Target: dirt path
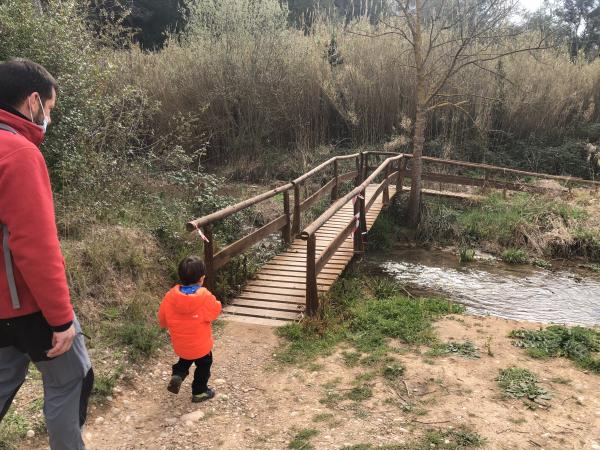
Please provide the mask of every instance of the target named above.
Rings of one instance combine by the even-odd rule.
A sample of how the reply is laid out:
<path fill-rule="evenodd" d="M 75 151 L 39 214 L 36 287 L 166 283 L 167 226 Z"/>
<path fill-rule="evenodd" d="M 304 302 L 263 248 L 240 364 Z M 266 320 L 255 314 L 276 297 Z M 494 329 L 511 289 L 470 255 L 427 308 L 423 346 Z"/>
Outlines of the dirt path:
<path fill-rule="evenodd" d="M 362 401 L 326 401 L 328 391 L 346 392 L 350 390 L 356 377 L 369 371 L 361 366 L 350 368 L 345 365 L 339 351 L 306 368 L 286 367 L 283 371 L 273 362 L 278 340 L 270 328 L 228 323 L 217 338 L 212 384 L 218 391 L 217 399 L 203 404 L 191 404 L 188 380 L 177 397 L 165 389 L 174 357 L 169 348 L 162 351 L 132 383 L 120 387 L 109 407 L 93 410 L 85 433 L 88 449 L 285 449 L 298 430 L 309 428 L 319 432 L 308 440 L 317 449 L 335 449 L 358 444 L 399 444 L 421 439 L 427 429 L 447 430 L 465 425 L 487 439 L 486 449 L 599 449 L 600 444 L 600 377 L 582 372 L 569 361 L 561 359 L 546 361 L 533 360 L 511 345 L 506 333 L 522 324 L 501 319 L 460 316 L 439 321 L 437 327 L 441 339 L 471 340 L 480 350 L 480 359 L 466 359 L 459 356 L 432 358 L 408 349 L 396 357 L 406 366 L 405 381 L 394 386 L 379 376 L 370 380 L 374 395 Z M 520 400 L 503 400 L 495 381 L 499 369 L 514 365 L 527 368 L 539 376 L 542 386 L 553 394 L 549 409 L 528 410 Z M 198 411 L 204 413 L 202 418 L 191 420 L 181 416 Z M 490 342 L 492 357 L 485 350 L 486 342 Z M 410 411 L 403 407 L 405 401 L 411 403 Z M 39 442 L 34 448 L 45 448 Z M 31 441 L 23 448 L 31 448 Z"/>

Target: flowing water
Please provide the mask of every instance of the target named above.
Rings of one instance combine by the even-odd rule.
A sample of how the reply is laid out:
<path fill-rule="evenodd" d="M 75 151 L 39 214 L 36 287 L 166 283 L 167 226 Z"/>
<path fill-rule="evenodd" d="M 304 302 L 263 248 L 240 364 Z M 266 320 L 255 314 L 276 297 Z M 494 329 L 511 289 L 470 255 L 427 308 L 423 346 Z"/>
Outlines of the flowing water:
<path fill-rule="evenodd" d="M 376 255 L 369 258 L 369 264 L 374 264 L 381 270 L 414 289 L 427 291 L 439 292 L 466 306 L 469 313 L 480 315 L 490 315 L 519 320 L 552 323 L 578 324 L 591 326 L 600 325 L 600 275 L 563 268 L 550 271 L 527 266 L 512 266 L 500 262 L 478 261 L 466 264 L 459 264 L 457 256 L 447 252 L 417 248 L 402 247 L 384 255 Z"/>

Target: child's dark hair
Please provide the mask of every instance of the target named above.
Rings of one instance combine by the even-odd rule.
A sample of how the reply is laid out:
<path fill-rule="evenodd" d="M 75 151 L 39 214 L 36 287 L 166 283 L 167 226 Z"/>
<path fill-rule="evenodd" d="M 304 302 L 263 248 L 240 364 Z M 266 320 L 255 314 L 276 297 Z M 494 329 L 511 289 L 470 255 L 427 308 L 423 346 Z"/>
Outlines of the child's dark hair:
<path fill-rule="evenodd" d="M 178 267 L 179 280 L 180 279 L 182 285 L 192 285 L 197 283 L 201 277 L 205 275 L 206 272 L 205 265 L 202 259 L 196 256 L 189 256 L 182 260 Z"/>

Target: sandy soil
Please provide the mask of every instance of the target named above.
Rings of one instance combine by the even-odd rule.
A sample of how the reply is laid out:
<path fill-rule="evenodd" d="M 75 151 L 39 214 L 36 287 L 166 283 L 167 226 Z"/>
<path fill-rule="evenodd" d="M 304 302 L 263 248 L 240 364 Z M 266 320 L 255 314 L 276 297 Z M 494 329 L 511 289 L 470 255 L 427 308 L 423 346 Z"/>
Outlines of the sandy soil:
<path fill-rule="evenodd" d="M 214 351 L 215 359 L 212 382 L 218 393 L 215 399 L 202 404 L 191 404 L 188 379 L 177 397 L 165 390 L 174 356 L 167 348 L 129 383 L 121 386 L 108 407 L 93 409 L 85 434 L 88 449 L 285 449 L 299 429 L 314 428 L 320 433 L 310 440 L 316 449 L 334 449 L 361 443 L 380 444 L 409 442 L 420 437 L 428 428 L 444 429 L 466 425 L 487 439 L 486 449 L 596 449 L 600 441 L 600 377 L 582 372 L 568 360 L 560 359 L 541 361 L 529 358 L 505 336 L 512 329 L 520 326 L 533 327 L 537 326 L 502 319 L 456 316 L 439 321 L 436 326 L 442 340 L 471 340 L 480 350 L 480 359 L 468 359 L 458 356 L 430 358 L 412 348 L 395 356 L 407 367 L 403 381 L 391 384 L 380 377 L 369 380 L 375 396 L 360 403 L 347 400 L 329 406 L 320 402 L 329 390 L 348 391 L 356 377 L 365 371 L 364 367 L 347 368 L 340 355 L 341 349 L 305 368 L 278 365 L 272 357 L 277 350 L 278 339 L 271 328 L 229 323 L 219 333 Z M 529 369 L 538 375 L 542 384 L 553 396 L 547 409 L 529 410 L 522 401 L 503 399 L 495 381 L 499 370 L 513 365 Z M 24 443 L 23 448 L 45 448 L 43 441 L 35 439 Z M 203 417 L 191 420 L 183 415 L 201 410 Z M 413 405 L 410 413 L 402 410 L 406 403 Z M 489 357 L 486 347 L 488 341 L 493 355 Z"/>

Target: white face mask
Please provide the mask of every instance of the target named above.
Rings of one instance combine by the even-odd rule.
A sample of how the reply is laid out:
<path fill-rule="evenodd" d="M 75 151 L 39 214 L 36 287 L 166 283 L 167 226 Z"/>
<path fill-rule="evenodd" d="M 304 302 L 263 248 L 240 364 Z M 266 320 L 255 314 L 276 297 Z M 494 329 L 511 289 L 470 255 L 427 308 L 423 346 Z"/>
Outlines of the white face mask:
<path fill-rule="evenodd" d="M 43 115 L 44 113 L 44 118 L 42 124 L 37 123 L 33 118 L 32 110 L 30 105 L 30 112 L 31 120 L 32 122 L 37 124 L 43 132 L 45 134 L 47 130 L 49 120 L 45 113 L 44 107 L 40 97 L 38 97 L 38 100 L 40 104 Z"/>

